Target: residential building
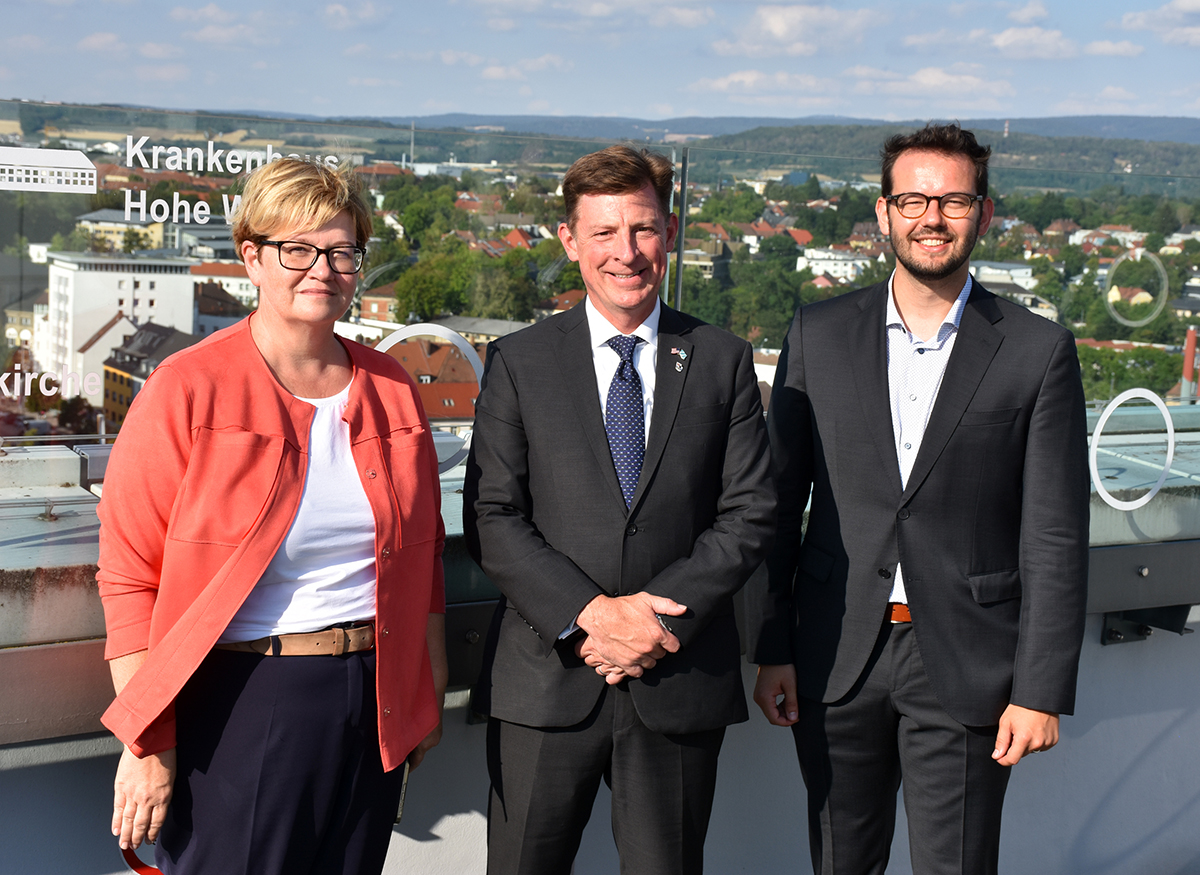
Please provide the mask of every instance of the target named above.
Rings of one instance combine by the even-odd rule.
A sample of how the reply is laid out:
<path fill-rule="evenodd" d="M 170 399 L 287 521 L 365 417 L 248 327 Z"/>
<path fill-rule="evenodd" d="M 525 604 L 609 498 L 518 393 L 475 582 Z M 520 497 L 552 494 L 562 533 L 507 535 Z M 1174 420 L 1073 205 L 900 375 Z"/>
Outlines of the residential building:
<path fill-rule="evenodd" d="M 194 333 L 199 336 L 206 336 L 218 330 L 232 325 L 245 318 L 251 310 L 218 283 L 209 281 L 193 283 L 194 303 L 194 311 L 193 315 Z"/>
<path fill-rule="evenodd" d="M 111 355 L 103 362 L 104 374 L 103 382 L 104 392 L 103 408 L 106 420 L 118 430 L 132 402 L 150 374 L 166 357 L 199 341 L 200 337 L 165 326 L 150 322 L 139 326 L 134 334 L 119 346 L 111 350 Z"/>
<path fill-rule="evenodd" d="M 731 252 L 726 241 L 719 239 L 709 239 L 700 241 L 685 241 L 685 247 L 682 254 L 682 263 L 685 268 L 690 267 L 699 268 L 705 280 L 718 279 L 728 276 Z"/>
<path fill-rule="evenodd" d="M 395 282 L 362 294 L 361 299 L 360 314 L 362 318 L 393 322 L 397 321 L 396 316 Z"/>
<path fill-rule="evenodd" d="M 74 352 L 118 312 L 125 313 L 134 324 L 155 323 L 191 334 L 194 319 L 193 262 L 178 258 L 154 258 L 101 254 L 52 252 L 48 269 L 49 298 L 46 319 L 34 318 L 35 354 L 43 371 L 67 373 L 74 367 Z M 64 386 L 66 397 L 77 393 Z"/>
<path fill-rule="evenodd" d="M 90 337 L 83 342 L 75 351 L 73 373 L 82 376 L 88 374 L 103 374 L 105 361 L 111 356 L 113 349 L 129 342 L 139 329 L 124 313 L 118 311 Z M 79 393 L 94 407 L 103 407 L 106 395 L 102 381 L 81 381 Z"/>
<path fill-rule="evenodd" d="M 80 230 L 103 239 L 110 251 L 117 252 L 123 250 L 126 232 L 132 230 L 142 235 L 146 245 L 138 248 L 156 249 L 164 246 L 164 224 L 148 218 L 140 218 L 133 212 L 127 220 L 125 210 L 105 208 L 78 216 L 76 228 Z"/>
<path fill-rule="evenodd" d="M 258 290 L 249 279 L 244 265 L 239 261 L 211 262 L 207 261 L 199 264 L 192 264 L 190 268 L 192 279 L 196 282 L 216 283 L 233 296 L 246 308 L 255 309 L 258 303 Z"/>

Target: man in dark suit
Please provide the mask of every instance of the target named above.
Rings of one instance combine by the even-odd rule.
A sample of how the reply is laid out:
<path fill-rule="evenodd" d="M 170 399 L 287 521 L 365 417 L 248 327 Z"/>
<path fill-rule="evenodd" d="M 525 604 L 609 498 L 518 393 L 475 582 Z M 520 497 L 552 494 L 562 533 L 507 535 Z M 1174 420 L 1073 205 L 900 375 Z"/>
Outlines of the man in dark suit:
<path fill-rule="evenodd" d="M 780 523 L 765 585 L 746 591 L 751 660 L 761 664 L 754 697 L 772 724 L 792 726 L 808 794 L 810 844 L 816 873 L 884 873 L 894 828 L 897 790 L 903 780 L 914 873 L 996 873 L 1000 816 L 1010 765 L 1057 742 L 1059 713 L 1071 713 L 1084 622 L 1088 525 L 1085 409 L 1073 337 L 1064 329 L 988 292 L 969 275 L 967 259 L 994 214 L 987 192 L 988 150 L 956 125 L 932 126 L 885 143 L 877 217 L 898 261 L 890 281 L 806 307 L 797 314 L 780 357 L 768 424 L 780 501 Z M 802 541 L 803 513 L 812 498 Z"/>
<path fill-rule="evenodd" d="M 726 725 L 747 719 L 732 598 L 764 556 L 775 518 L 765 428 L 749 344 L 662 304 L 658 296 L 678 222 L 668 207 L 673 181 L 671 162 L 652 152 L 612 147 L 577 160 L 562 181 L 567 220 L 558 230 L 567 255 L 579 263 L 587 294 L 583 305 L 490 344 L 464 489 L 464 527 L 470 552 L 503 593 L 490 633 L 475 706 L 489 714 L 489 873 L 568 874 L 602 777 L 611 786 L 613 827 L 624 873 L 699 873 L 715 782 L 717 757 Z"/>

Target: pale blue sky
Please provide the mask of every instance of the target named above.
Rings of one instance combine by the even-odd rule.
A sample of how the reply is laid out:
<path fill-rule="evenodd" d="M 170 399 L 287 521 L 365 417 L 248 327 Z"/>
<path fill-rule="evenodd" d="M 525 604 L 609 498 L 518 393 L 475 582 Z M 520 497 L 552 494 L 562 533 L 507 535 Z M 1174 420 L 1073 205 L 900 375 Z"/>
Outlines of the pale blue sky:
<path fill-rule="evenodd" d="M 1200 0 L 1120 3 L 1102 0 L 933 3 L 849 2 L 774 4 L 720 0 L 348 0 L 314 3 L 279 0 L 215 0 L 211 3 L 139 0 L 6 0 L 0 42 L 0 96 L 73 102 L 118 102 L 187 109 L 256 109 L 332 115 L 405 116 L 447 112 L 626 116 L 653 119 L 684 115 L 797 116 L 821 114 L 878 118 L 1011 117 L 1094 114 L 1200 115 Z"/>

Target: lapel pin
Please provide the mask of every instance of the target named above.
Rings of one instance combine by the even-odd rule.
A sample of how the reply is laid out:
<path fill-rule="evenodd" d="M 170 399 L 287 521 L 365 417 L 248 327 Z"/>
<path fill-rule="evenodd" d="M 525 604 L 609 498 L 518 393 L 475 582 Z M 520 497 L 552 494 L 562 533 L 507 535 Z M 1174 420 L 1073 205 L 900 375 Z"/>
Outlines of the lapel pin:
<path fill-rule="evenodd" d="M 682 372 L 683 370 L 683 366 L 681 362 L 676 362 L 675 364 L 675 368 L 677 372 Z"/>
<path fill-rule="evenodd" d="M 670 353 L 673 355 L 677 355 L 682 360 L 686 360 L 687 356 L 687 352 L 683 349 L 676 347 L 672 347 Z"/>

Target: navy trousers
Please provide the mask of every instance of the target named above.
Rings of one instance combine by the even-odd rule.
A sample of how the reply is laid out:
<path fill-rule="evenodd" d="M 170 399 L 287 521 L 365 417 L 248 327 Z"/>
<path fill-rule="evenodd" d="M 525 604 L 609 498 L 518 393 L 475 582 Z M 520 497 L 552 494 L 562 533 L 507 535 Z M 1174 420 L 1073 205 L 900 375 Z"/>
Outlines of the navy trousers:
<path fill-rule="evenodd" d="M 383 773 L 376 728 L 375 655 L 372 651 L 336 656 L 270 657 L 214 649 L 176 698 L 178 771 L 173 796 L 156 851 L 156 862 L 166 875 L 337 875 L 382 872 L 400 795 L 402 768 Z"/>

